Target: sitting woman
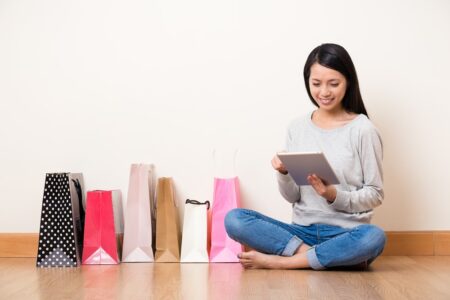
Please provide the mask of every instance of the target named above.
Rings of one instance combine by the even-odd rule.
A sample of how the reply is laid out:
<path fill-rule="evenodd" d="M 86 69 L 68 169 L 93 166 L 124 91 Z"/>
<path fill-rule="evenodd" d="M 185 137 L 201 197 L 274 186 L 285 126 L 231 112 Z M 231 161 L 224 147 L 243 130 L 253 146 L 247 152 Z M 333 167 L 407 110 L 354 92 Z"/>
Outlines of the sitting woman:
<path fill-rule="evenodd" d="M 293 121 L 288 128 L 286 143 L 286 152 L 323 152 L 339 179 L 340 185 L 329 185 L 315 174 L 310 174 L 307 178 L 309 185 L 299 186 L 295 183 L 277 156 L 272 159 L 272 166 L 277 172 L 278 184 L 281 195 L 289 202 L 293 204 L 293 220 L 291 224 L 281 222 L 252 210 L 242 209 L 235 209 L 229 212 L 225 219 L 225 225 L 228 235 L 233 239 L 255 250 L 238 254 L 241 264 L 246 268 L 290 269 L 307 268 L 318 270 L 332 267 L 351 266 L 361 266 L 365 268 L 379 256 L 383 250 L 386 238 L 382 229 L 370 223 L 374 208 L 380 205 L 383 199 L 382 166 L 382 142 L 379 133 L 368 117 L 360 92 L 356 71 L 350 56 L 344 48 L 335 44 L 324 44 L 315 48 L 310 54 L 304 66 L 304 79 L 309 98 L 318 109 Z"/>

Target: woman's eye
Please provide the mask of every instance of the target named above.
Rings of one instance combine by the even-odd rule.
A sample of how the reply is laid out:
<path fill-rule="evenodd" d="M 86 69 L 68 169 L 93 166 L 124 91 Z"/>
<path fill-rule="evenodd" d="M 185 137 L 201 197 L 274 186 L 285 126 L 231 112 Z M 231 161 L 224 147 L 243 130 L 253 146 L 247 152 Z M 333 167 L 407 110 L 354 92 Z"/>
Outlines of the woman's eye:
<path fill-rule="evenodd" d="M 321 85 L 317 83 L 313 83 L 313 86 L 318 87 Z"/>
<path fill-rule="evenodd" d="M 336 84 L 331 84 L 332 87 L 336 87 L 340 84 L 334 83 Z"/>

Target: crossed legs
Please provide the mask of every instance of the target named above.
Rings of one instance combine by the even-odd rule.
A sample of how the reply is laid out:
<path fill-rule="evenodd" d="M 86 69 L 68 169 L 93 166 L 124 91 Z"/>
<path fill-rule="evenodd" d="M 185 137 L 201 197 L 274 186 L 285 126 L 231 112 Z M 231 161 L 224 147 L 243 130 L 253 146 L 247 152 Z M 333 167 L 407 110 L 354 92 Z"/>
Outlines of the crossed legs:
<path fill-rule="evenodd" d="M 238 256 L 244 268 L 293 269 L 313 268 L 318 270 L 330 267 L 355 265 L 365 261 L 372 261 L 384 250 L 385 236 L 383 231 L 374 225 L 364 224 L 348 230 L 335 226 L 337 234 L 320 243 L 313 240 L 311 235 L 307 233 L 308 227 L 292 224 L 287 224 L 268 217 L 252 210 L 240 209 L 234 209 L 228 213 L 225 219 L 225 227 L 229 236 L 240 243 L 248 246 L 254 250 L 241 253 Z"/>

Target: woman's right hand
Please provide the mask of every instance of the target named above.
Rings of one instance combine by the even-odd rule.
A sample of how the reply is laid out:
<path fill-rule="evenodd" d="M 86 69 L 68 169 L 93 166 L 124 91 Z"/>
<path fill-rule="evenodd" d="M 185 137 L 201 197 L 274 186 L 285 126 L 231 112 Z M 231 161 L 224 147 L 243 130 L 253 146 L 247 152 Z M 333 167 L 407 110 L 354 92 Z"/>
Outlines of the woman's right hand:
<path fill-rule="evenodd" d="M 285 168 L 283 164 L 277 155 L 275 155 L 272 160 L 271 163 L 272 163 L 272 167 L 279 172 L 285 175 L 289 173 L 288 172 Z"/>

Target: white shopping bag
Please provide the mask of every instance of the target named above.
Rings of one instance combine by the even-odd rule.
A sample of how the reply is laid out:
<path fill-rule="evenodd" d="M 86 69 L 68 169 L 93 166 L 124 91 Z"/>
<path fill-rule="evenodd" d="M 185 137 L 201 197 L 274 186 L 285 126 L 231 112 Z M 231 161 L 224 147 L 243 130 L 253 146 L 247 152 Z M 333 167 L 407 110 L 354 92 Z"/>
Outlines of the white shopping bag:
<path fill-rule="evenodd" d="M 210 205 L 209 201 L 203 202 L 187 199 L 185 206 L 182 240 L 181 261 L 182 263 L 193 262 L 200 262 L 208 263 L 209 259 L 207 247 L 207 232 L 208 227 L 207 214 Z"/>

